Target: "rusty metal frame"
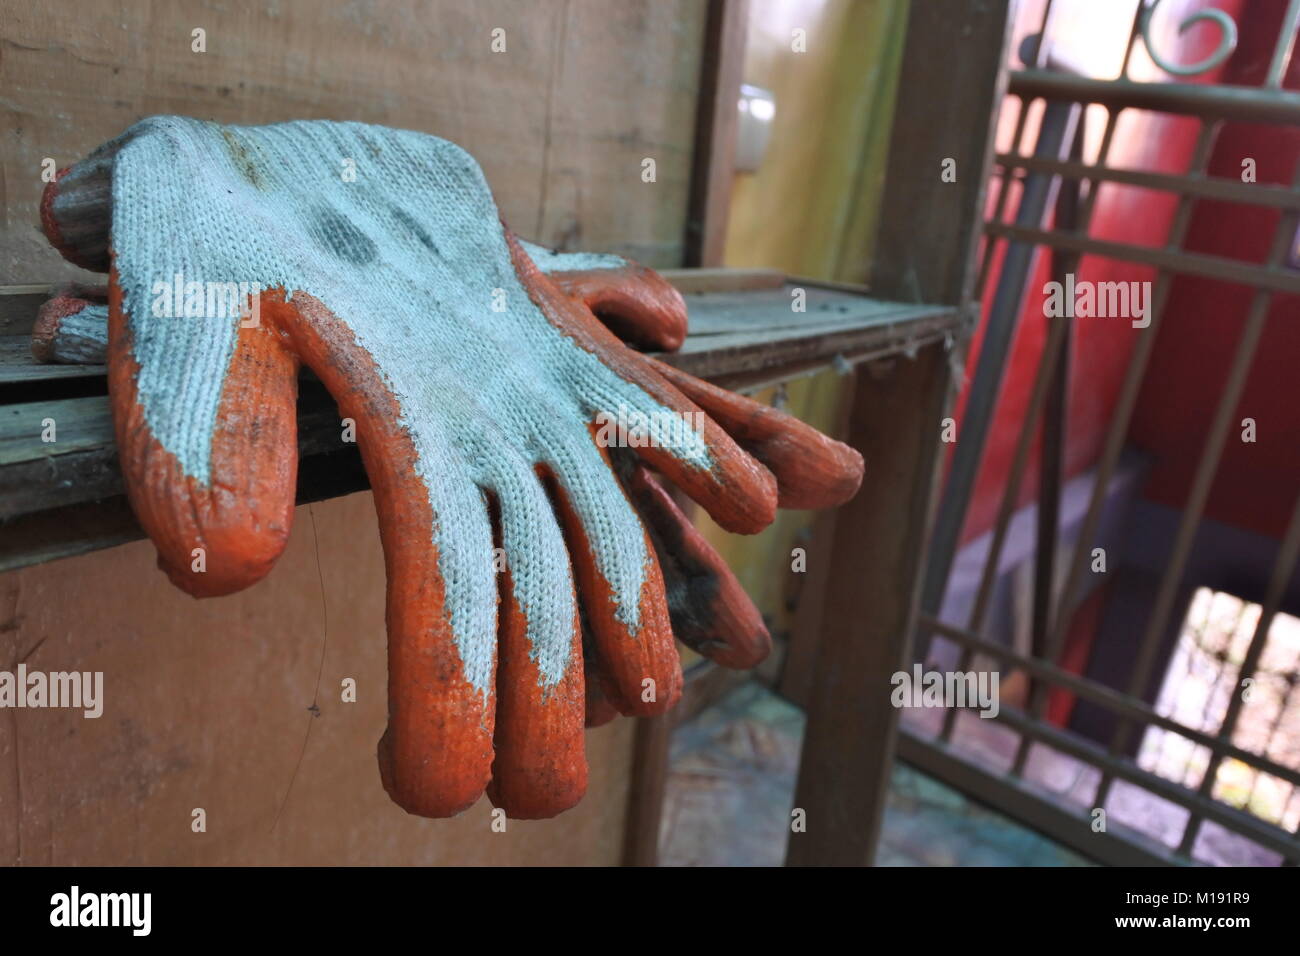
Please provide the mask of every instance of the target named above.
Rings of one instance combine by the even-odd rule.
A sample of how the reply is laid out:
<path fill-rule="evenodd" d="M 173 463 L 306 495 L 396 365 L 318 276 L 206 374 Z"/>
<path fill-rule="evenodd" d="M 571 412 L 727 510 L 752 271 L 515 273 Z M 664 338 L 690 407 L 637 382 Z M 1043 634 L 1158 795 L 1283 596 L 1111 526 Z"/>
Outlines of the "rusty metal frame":
<path fill-rule="evenodd" d="M 1038 429 L 1052 430 L 1051 407 L 1069 345 L 1070 326 L 1057 320 L 1049 328 L 971 611 L 964 626 L 941 620 L 938 615 L 982 450 L 987 421 L 975 425 L 976 444 L 963 463 L 955 461 L 931 541 L 917 644 L 922 660 L 929 636 L 939 634 L 960 648 L 960 669 L 969 669 L 977 654 L 1025 671 L 1032 683 L 1027 709 L 1003 708 L 996 718 L 1021 736 L 1013 765 L 1005 774 L 977 766 L 952 746 L 958 711 L 949 709 L 936 736 L 905 729 L 899 742 L 902 755 L 1106 863 L 1188 863 L 1202 824 L 1209 820 L 1277 852 L 1288 866 L 1300 863 L 1300 836 L 1212 797 L 1217 768 L 1228 757 L 1300 787 L 1300 767 L 1287 767 L 1231 741 L 1243 704 L 1236 694 L 1217 733 L 1209 734 L 1157 713 L 1141 696 L 1152 675 L 1230 428 L 1275 295 L 1300 293 L 1300 273 L 1284 264 L 1300 218 L 1300 167 L 1290 187 L 1238 183 L 1207 176 L 1208 161 L 1223 121 L 1238 120 L 1288 126 L 1300 125 L 1300 94 L 1280 88 L 1300 27 L 1300 0 L 1289 0 L 1263 86 L 1251 88 L 1178 82 L 1137 82 L 1127 77 L 1134 45 L 1147 41 L 1147 25 L 1160 0 L 1138 2 L 1120 79 L 1100 80 L 1074 74 L 1053 61 L 1049 42 L 1053 3 L 1049 0 L 1025 69 L 1010 72 L 1007 108 L 1018 110 L 1011 150 L 995 156 L 998 186 L 979 271 L 978 290 L 990 280 L 996 244 L 1010 242 L 992 312 L 1018 318 L 1023 301 L 1024 249 L 1053 249 L 1056 273 L 1073 271 L 1084 253 L 1147 265 L 1157 270 L 1149 325 L 1137 336 L 1096 471 L 1087 511 L 1060 586 L 1045 545 L 1054 543 L 1055 515 L 1039 539 L 1037 584 L 1051 611 L 1035 607 L 1034 651 L 1026 655 L 990 639 L 985 630 L 999 563 Z M 1251 286 L 1254 294 L 1211 421 L 1132 673 L 1122 690 L 1067 672 L 1058 663 L 1099 528 L 1107 489 L 1118 464 L 1175 274 Z M 1030 746 L 1037 741 L 1096 767 L 1101 774 L 1092 806 L 1103 807 L 1115 780 L 1125 780 L 1189 811 L 1178 848 L 1154 846 L 1139 834 L 1118 831 L 1096 840 L 1076 805 L 1065 806 L 1023 777 Z M 1125 109 L 1141 109 L 1192 117 L 1201 124 L 1189 167 L 1182 176 L 1107 166 L 1116 121 Z M 1202 198 L 1268 207 L 1281 211 L 1270 252 L 1262 265 L 1184 250 L 1194 200 Z M 1174 194 L 1179 200 L 1164 247 L 1156 248 L 1093 238 L 1088 234 L 1096 196 L 1102 183 L 1126 184 Z M 1147 726 L 1163 728 L 1208 749 L 1211 761 L 1198 787 L 1183 786 L 1144 769 L 1127 755 L 1135 732 Z M 1257 669 L 1273 619 L 1300 558 L 1300 498 L 1278 548 L 1259 619 L 1238 677 L 1250 677 Z M 1050 688 L 1067 689 L 1116 716 L 1116 730 L 1102 747 L 1045 720 Z M 1096 104 L 1106 110 L 1106 125 L 1095 161 L 1062 154 L 1051 114 Z M 991 411 L 1000 385 L 1001 367 L 981 379 L 982 368 L 1006 361 L 1005 343 L 1001 355 L 982 355 L 969 407 Z M 1044 226 L 1044 176 L 1078 194 L 1075 212 Z M 1196 15 L 1219 23 L 1223 41 L 1212 58 L 1178 74 L 1199 72 L 1223 62 L 1235 42 L 1235 27 L 1220 10 Z M 1027 116 L 1035 99 L 1045 101 L 1044 131 L 1031 154 L 1023 144 Z M 1004 223 L 1012 179 L 1039 185 L 1029 189 L 1013 224 Z M 1020 293 L 1008 304 L 1007 289 Z"/>

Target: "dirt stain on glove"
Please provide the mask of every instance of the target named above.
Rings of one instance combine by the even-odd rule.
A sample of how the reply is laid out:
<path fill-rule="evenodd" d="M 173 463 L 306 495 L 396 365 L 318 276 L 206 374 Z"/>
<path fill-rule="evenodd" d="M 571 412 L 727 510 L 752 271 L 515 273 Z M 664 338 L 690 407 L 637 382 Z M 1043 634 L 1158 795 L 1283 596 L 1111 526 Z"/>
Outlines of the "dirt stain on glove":
<path fill-rule="evenodd" d="M 347 262 L 360 266 L 368 265 L 376 259 L 378 252 L 376 244 L 346 218 L 330 207 L 319 207 L 313 214 L 310 227 L 312 238 L 328 251 Z"/>

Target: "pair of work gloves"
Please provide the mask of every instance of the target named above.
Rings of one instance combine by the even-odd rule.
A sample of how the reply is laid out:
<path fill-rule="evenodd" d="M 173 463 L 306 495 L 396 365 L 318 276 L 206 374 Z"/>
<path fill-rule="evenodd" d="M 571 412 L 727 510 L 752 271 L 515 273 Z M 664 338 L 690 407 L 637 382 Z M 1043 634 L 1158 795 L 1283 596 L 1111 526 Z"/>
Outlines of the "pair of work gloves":
<path fill-rule="evenodd" d="M 478 163 L 460 147 L 430 135 L 352 123 L 307 121 L 260 127 L 224 126 L 181 117 L 153 117 L 100 147 L 47 185 L 41 209 L 45 235 L 69 261 L 110 275 L 105 304 L 86 294 L 58 295 L 43 308 L 32 342 L 38 359 L 105 362 L 125 490 L 172 583 L 195 596 L 227 595 L 261 580 L 286 546 L 295 502 L 297 381 L 300 363 L 313 370 L 351 420 L 375 497 L 386 564 L 389 722 L 378 748 L 381 780 L 394 801 L 411 813 L 438 818 L 458 813 L 487 793 L 511 818 L 548 818 L 576 804 L 586 788 L 583 730 L 614 715 L 660 715 L 676 702 L 683 682 L 673 635 L 724 666 L 752 667 L 771 644 L 759 613 L 660 481 L 677 485 L 729 532 L 755 533 L 772 521 L 776 507 L 827 508 L 851 498 L 862 480 L 861 456 L 782 412 L 700 381 L 639 351 L 676 349 L 686 334 L 683 298 L 657 273 L 616 256 L 554 253 L 519 240 L 502 222 Z"/>

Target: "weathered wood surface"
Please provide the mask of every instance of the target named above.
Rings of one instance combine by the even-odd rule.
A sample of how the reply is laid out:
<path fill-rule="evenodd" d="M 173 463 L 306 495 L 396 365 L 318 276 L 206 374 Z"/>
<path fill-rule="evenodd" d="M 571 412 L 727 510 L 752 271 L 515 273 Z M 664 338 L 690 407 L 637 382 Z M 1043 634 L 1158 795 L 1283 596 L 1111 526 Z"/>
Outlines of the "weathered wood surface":
<path fill-rule="evenodd" d="M 0 571 L 115 544 L 140 534 L 121 507 L 122 487 L 102 366 L 47 366 L 34 363 L 21 333 L 0 337 L 0 533 Z M 769 274 L 712 274 L 705 282 L 689 271 L 670 276 L 685 288 L 721 288 L 686 293 L 693 331 L 681 351 L 663 358 L 694 374 L 731 384 L 751 374 L 777 377 L 840 358 L 910 351 L 949 334 L 957 320 L 952 308 L 890 304 L 850 291 L 786 284 L 774 289 Z M 299 398 L 300 502 L 314 501 L 368 487 L 354 446 L 342 443 L 342 430 L 334 402 L 310 374 L 304 373 Z M 10 308 L 10 329 L 29 328 L 40 295 L 34 295 L 25 314 Z M 791 311 L 795 288 L 806 293 L 806 312 Z M 85 507 L 93 502 L 108 502 L 100 518 Z M 53 421 L 54 441 L 49 441 L 48 423 Z"/>
<path fill-rule="evenodd" d="M 733 184 L 736 170 L 735 157 L 739 123 L 737 105 L 744 77 L 744 59 L 747 34 L 752 15 L 749 0 L 708 0 L 704 47 L 700 73 L 700 99 L 697 110 L 696 140 L 690 199 L 690 214 L 687 225 L 685 262 L 692 266 L 715 267 L 723 263 Z"/>
<path fill-rule="evenodd" d="M 192 0 L 161 3 L 0 0 L 0 179 L 5 219 L 0 234 L 0 284 L 83 276 L 51 250 L 36 226 L 43 160 L 65 167 L 144 116 L 172 113 L 244 125 L 317 118 L 368 122 L 428 132 L 459 143 L 479 159 L 506 221 L 521 234 L 548 244 L 623 252 L 657 267 L 682 263 L 706 8 L 694 0 L 615 0 L 599 3 L 519 3 L 514 0 L 359 0 L 345 5 L 293 0 L 267 4 L 213 4 Z M 656 160 L 655 182 L 642 182 L 642 162 Z M 205 30 L 205 52 L 194 52 L 193 30 Z M 505 51 L 493 52 L 493 30 L 504 30 Z"/>

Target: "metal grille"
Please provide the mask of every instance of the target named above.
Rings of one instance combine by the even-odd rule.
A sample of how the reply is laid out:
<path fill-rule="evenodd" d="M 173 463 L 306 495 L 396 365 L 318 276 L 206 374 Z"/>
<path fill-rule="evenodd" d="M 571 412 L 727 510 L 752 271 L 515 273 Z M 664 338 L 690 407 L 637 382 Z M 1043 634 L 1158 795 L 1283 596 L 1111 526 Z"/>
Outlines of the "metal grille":
<path fill-rule="evenodd" d="M 1165 63 L 1149 39 L 1158 1 L 1138 3 L 1118 80 L 1094 80 L 1053 59 L 1050 41 L 1054 4 L 1047 2 L 1040 31 L 1020 52 L 1028 68 L 1011 72 L 1006 109 L 1016 110 L 1012 150 L 996 155 L 998 180 L 977 280 L 980 291 L 992 279 L 996 245 L 1006 244 L 963 423 L 935 524 L 922 592 L 917 644 L 922 660 L 933 634 L 960 647 L 959 671 L 968 671 L 980 656 L 1028 675 L 1026 707 L 1002 709 L 996 720 L 1019 737 L 1008 770 L 992 770 L 953 743 L 960 711 L 950 708 L 932 734 L 904 725 L 899 753 L 1106 863 L 1186 863 L 1206 822 L 1234 831 L 1279 855 L 1286 866 L 1300 862 L 1300 840 L 1285 814 L 1266 819 L 1227 799 L 1215 783 L 1226 760 L 1292 789 L 1300 786 L 1295 747 L 1279 759 L 1276 747 L 1239 745 L 1244 696 L 1233 692 L 1213 721 L 1195 720 L 1144 699 L 1177 603 L 1193 546 L 1274 297 L 1300 293 L 1300 272 L 1290 263 L 1300 210 L 1300 170 L 1294 170 L 1290 187 L 1212 178 L 1206 171 L 1222 124 L 1237 120 L 1280 126 L 1300 126 L 1300 95 L 1282 88 L 1300 24 L 1300 0 L 1288 2 L 1263 85 L 1248 87 L 1181 82 L 1140 82 L 1129 78 L 1131 56 L 1140 43 L 1166 72 L 1185 75 L 1208 71 L 1226 61 L 1236 41 L 1236 26 L 1222 11 L 1202 11 L 1193 18 L 1215 20 L 1223 40 L 1211 58 L 1186 68 Z M 1116 475 L 1174 277 L 1179 274 L 1250 287 L 1253 292 L 1215 412 L 1204 428 L 1199 458 L 1126 686 L 1118 688 L 1067 671 L 1060 659 L 1098 538 L 1107 490 Z M 939 617 L 1034 259 L 1042 247 L 1050 251 L 1054 280 L 1075 272 L 1085 253 L 1154 268 L 1149 326 L 1137 334 L 1099 458 L 1088 504 L 1072 549 L 1061 548 L 1062 455 L 1072 324 L 1068 318 L 1051 319 L 969 616 L 955 623 Z M 987 621 L 1002 555 L 1040 428 L 1039 484 L 1029 651 L 990 638 Z M 1194 202 L 1202 198 L 1280 210 L 1270 252 L 1262 264 L 1185 250 Z M 1184 174 L 1108 166 L 1119 118 L 1129 108 L 1191 118 L 1200 128 Z M 1165 245 L 1150 247 L 1089 235 L 1097 196 L 1105 183 L 1144 187 L 1177 197 Z M 1260 665 L 1300 553 L 1300 497 L 1279 546 L 1266 592 L 1231 670 L 1232 684 L 1267 678 Z M 1118 780 L 1186 810 L 1180 835 L 1163 841 L 1113 825 L 1097 831 L 1095 808 L 1105 807 Z M 1033 745 L 1043 745 L 1091 769 L 1092 796 L 1066 801 L 1025 778 Z M 1114 715 L 1114 731 L 1103 746 L 1046 719 L 1050 690 L 1061 688 Z M 1156 760 L 1134 757 L 1142 734 L 1168 735 L 1205 754 L 1203 773 L 1173 779 Z M 1084 160 L 1085 126 L 1100 106 L 1105 115 L 1095 159 Z M 1025 150 L 1027 120 L 1037 101 L 1042 103 L 1036 144 Z M 1015 219 L 1005 222 L 1012 181 L 1020 182 Z M 1293 690 L 1297 661 L 1276 676 Z"/>

